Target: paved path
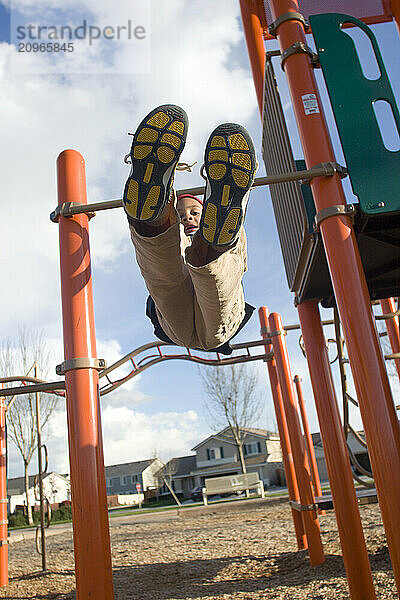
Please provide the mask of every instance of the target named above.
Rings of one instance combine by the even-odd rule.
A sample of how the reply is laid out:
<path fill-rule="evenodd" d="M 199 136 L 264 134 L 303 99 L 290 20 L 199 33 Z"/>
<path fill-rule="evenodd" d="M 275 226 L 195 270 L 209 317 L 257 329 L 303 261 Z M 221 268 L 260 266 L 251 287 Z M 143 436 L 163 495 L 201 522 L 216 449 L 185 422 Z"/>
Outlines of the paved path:
<path fill-rule="evenodd" d="M 247 510 L 250 506 L 257 508 L 263 504 L 267 504 L 278 503 L 286 501 L 286 497 L 275 497 L 273 498 L 255 498 L 247 500 L 239 500 L 227 502 L 222 502 L 210 503 L 207 507 L 203 505 L 194 506 L 192 505 L 184 505 L 180 508 L 164 510 L 157 510 L 135 514 L 133 513 L 125 515 L 113 516 L 109 519 L 110 527 L 130 523 L 134 520 L 139 520 L 142 522 L 159 522 L 177 519 L 183 516 L 190 516 L 190 513 L 198 515 L 219 512 L 225 512 Z M 13 530 L 9 532 L 8 543 L 11 544 L 29 539 L 34 539 L 36 535 L 36 528 Z M 72 523 L 53 524 L 46 531 L 46 537 L 60 534 L 72 530 Z"/>

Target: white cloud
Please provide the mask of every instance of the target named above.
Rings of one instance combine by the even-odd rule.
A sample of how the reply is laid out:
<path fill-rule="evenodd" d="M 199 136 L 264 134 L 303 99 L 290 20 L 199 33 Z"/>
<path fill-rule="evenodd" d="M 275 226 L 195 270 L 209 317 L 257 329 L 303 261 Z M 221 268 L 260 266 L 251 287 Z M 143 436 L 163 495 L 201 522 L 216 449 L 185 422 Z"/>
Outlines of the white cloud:
<path fill-rule="evenodd" d="M 49 222 L 49 214 L 56 206 L 55 158 L 64 147 L 77 148 L 86 159 L 89 202 L 121 197 L 123 183 L 129 169 L 121 162 L 130 145 L 126 135 L 152 106 L 167 101 L 180 103 L 188 109 L 192 124 L 185 157 L 202 162 L 202 147 L 211 129 L 222 120 L 246 121 L 255 109 L 249 73 L 230 63 L 230 53 L 239 41 L 238 8 L 226 0 L 218 3 L 193 2 L 188 4 L 163 0 L 157 3 L 157 11 L 153 5 L 152 71 L 149 76 L 68 77 L 16 76 L 7 69 L 9 54 L 16 51 L 6 43 L 0 44 L 0 99 L 3 109 L 0 121 L 3 141 L 0 156 L 4 176 L 2 180 L 3 203 L 8 207 L 2 214 L 2 232 L 0 262 L 3 280 L 7 281 L 7 292 L 0 300 L 0 323 L 8 331 L 16 321 L 55 321 L 59 319 L 58 244 L 57 226 Z M 92 251 L 97 267 L 110 269 L 117 258 L 131 248 L 123 213 L 119 210 L 98 215 L 91 223 Z M 177 185 L 186 186 L 198 180 L 198 176 L 181 176 L 177 177 Z M 103 10 L 103 3 L 88 2 L 84 5 L 96 13 Z M 118 60 L 122 63 L 131 59 L 122 45 Z M 21 7 L 33 5 L 27 1 L 17 3 Z"/>
<path fill-rule="evenodd" d="M 116 408 L 107 407 L 103 412 L 102 417 L 104 437 L 104 448 L 106 460 L 106 464 L 112 464 L 134 460 L 140 460 L 149 458 L 155 453 L 165 460 L 173 456 L 185 455 L 190 453 L 190 448 L 198 442 L 202 433 L 199 429 L 197 412 L 191 410 L 184 412 L 166 412 L 150 415 L 124 407 Z"/>
<path fill-rule="evenodd" d="M 116 407 L 106 406 L 102 412 L 102 422 L 104 453 L 106 465 L 142 460 L 150 458 L 155 454 L 166 461 L 173 456 L 180 456 L 189 454 L 192 447 L 208 434 L 200 426 L 198 414 L 192 410 L 181 412 L 164 412 L 153 415 L 149 415 L 121 405 Z M 49 450 L 49 469 L 64 473 L 69 472 L 69 465 L 66 411 L 62 409 L 56 412 L 44 432 L 44 440 Z M 11 477 L 20 475 L 22 470 L 22 461 L 13 449 L 11 456 L 9 471 Z M 31 471 L 36 472 L 36 457 L 31 463 Z"/>

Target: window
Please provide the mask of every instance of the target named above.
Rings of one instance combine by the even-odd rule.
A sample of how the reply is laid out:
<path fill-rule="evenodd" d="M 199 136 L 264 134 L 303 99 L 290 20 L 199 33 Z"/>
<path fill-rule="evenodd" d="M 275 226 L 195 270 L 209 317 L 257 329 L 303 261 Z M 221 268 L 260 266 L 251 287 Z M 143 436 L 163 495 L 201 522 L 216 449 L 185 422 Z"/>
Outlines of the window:
<path fill-rule="evenodd" d="M 126 475 L 122 477 L 122 485 L 128 485 L 130 482 L 130 476 L 128 475 Z"/>
<path fill-rule="evenodd" d="M 252 443 L 244 444 L 243 448 L 245 456 L 246 455 L 257 454 L 261 453 L 261 446 L 260 442 L 254 442 Z"/>
<path fill-rule="evenodd" d="M 136 473 L 136 475 L 132 475 L 131 478 L 132 479 L 132 483 L 135 483 L 139 481 L 139 477 Z"/>
<path fill-rule="evenodd" d="M 218 447 L 214 448 L 207 448 L 207 460 L 215 460 L 219 459 L 224 458 L 224 454 L 223 447 Z"/>
<path fill-rule="evenodd" d="M 112 479 L 107 479 L 107 484 L 106 482 L 107 487 L 112 487 Z"/>

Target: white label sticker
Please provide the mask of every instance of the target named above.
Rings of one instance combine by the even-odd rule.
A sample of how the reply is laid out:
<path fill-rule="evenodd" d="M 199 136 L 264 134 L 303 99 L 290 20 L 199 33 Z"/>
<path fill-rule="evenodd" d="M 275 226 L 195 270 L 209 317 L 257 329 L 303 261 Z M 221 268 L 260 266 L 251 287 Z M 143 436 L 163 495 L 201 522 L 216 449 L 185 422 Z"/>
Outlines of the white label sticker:
<path fill-rule="evenodd" d="M 320 113 L 317 98 L 315 94 L 305 94 L 307 95 L 302 95 L 302 99 L 305 113 L 307 115 L 316 113 Z"/>

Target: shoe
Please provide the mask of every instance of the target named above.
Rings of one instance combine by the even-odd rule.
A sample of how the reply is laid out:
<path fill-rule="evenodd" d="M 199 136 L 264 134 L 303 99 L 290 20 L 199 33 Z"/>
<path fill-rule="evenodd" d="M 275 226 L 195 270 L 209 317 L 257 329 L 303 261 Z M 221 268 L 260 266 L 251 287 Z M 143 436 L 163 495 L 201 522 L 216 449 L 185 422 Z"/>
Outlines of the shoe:
<path fill-rule="evenodd" d="M 207 177 L 202 216 L 200 221 L 199 232 L 205 241 L 214 246 L 228 246 L 233 244 L 238 237 L 240 228 L 244 220 L 249 193 L 257 168 L 255 148 L 249 133 L 240 125 L 232 123 L 227 123 L 219 126 L 213 131 L 207 143 L 205 150 L 204 164 Z"/>
<path fill-rule="evenodd" d="M 188 117 L 183 109 L 175 105 L 167 104 L 156 108 L 145 117 L 138 127 L 134 135 L 130 153 L 132 164 L 131 172 L 125 185 L 123 196 L 123 205 L 128 217 L 136 221 L 151 221 L 160 216 L 170 197 L 175 169 L 186 141 L 188 126 Z"/>

